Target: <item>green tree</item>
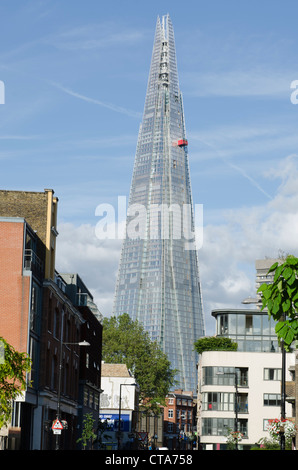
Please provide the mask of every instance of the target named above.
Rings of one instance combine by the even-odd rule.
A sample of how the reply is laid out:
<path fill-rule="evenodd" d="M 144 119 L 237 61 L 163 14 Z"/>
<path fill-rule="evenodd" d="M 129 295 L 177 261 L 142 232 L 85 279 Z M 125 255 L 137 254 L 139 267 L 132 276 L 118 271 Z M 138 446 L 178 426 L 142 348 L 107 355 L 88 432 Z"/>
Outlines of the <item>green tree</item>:
<path fill-rule="evenodd" d="M 157 412 L 159 407 L 158 404 L 165 404 L 165 398 L 174 382 L 174 378 L 176 371 L 170 368 L 170 362 L 165 354 L 162 352 L 157 343 L 151 340 L 148 334 L 140 323 L 131 319 L 128 314 L 125 313 L 118 317 L 104 318 L 103 323 L 103 347 L 102 352 L 103 360 L 108 363 L 121 363 L 126 364 L 133 374 L 140 388 L 140 398 L 145 401 L 149 407 Z"/>
<path fill-rule="evenodd" d="M 0 365 L 0 428 L 6 424 L 10 419 L 12 408 L 12 401 L 16 399 L 21 392 L 26 389 L 26 373 L 30 371 L 31 367 L 31 361 L 27 354 L 18 352 L 1 337 L 0 338 L 0 343 L 4 353 L 4 358 L 1 358 Z"/>
<path fill-rule="evenodd" d="M 213 336 L 211 337 L 206 337 L 200 338 L 194 343 L 195 349 L 198 353 L 198 354 L 202 354 L 202 352 L 207 351 L 215 351 L 222 350 L 226 351 L 229 350 L 236 351 L 238 347 L 237 343 L 232 341 L 230 338 L 222 337 L 217 337 Z"/>
<path fill-rule="evenodd" d="M 95 421 L 92 416 L 92 413 L 88 413 L 84 415 L 83 423 L 82 436 L 81 438 L 77 439 L 77 443 L 82 442 L 83 450 L 86 450 L 86 448 L 89 442 L 91 449 L 92 447 L 93 441 L 95 440 L 97 436 L 94 432 L 94 421 Z"/>
<path fill-rule="evenodd" d="M 267 308 L 269 317 L 272 317 L 277 322 L 275 328 L 276 333 L 279 339 L 284 341 L 285 350 L 289 350 L 293 341 L 298 340 L 298 275 L 298 259 L 293 256 L 289 255 L 282 264 L 275 262 L 269 269 L 268 274 L 274 271 L 274 278 L 272 283 L 268 284 L 263 284 L 259 287 L 258 292 L 262 293 L 262 310 Z"/>

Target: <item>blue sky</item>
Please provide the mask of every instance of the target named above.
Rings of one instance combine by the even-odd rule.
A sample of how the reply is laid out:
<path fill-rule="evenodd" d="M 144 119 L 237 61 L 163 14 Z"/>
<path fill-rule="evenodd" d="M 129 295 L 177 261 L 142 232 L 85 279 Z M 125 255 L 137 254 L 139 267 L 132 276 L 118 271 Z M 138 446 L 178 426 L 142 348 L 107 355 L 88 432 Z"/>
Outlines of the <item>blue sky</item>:
<path fill-rule="evenodd" d="M 37 191 L 52 187 L 59 201 L 57 269 L 78 272 L 89 287 L 101 311 L 108 316 L 111 310 L 121 243 L 117 240 L 97 240 L 95 208 L 102 203 L 116 204 L 119 194 L 128 196 L 132 173 L 138 130 L 143 110 L 157 16 L 169 13 L 174 26 L 180 86 L 183 96 L 194 203 L 204 206 L 204 242 L 199 254 L 207 333 L 213 334 L 214 322 L 210 315 L 213 308 L 241 306 L 242 299 L 254 293 L 255 259 L 277 256 L 279 250 L 297 255 L 298 225 L 297 217 L 298 197 L 298 107 L 291 102 L 291 82 L 298 79 L 297 52 L 298 35 L 297 24 L 298 4 L 295 0 L 241 2 L 232 0 L 188 1 L 125 1 L 16 0 L 0 2 L 0 80 L 5 84 L 5 104 L 0 106 L 0 133 L 1 189 Z"/>

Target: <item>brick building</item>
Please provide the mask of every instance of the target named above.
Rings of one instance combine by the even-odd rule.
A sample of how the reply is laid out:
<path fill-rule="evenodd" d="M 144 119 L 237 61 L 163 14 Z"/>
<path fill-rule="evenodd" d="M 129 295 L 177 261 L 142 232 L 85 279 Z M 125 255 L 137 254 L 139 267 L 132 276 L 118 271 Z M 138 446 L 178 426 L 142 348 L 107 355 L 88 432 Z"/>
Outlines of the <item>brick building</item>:
<path fill-rule="evenodd" d="M 78 274 L 74 273 L 61 273 L 60 275 L 65 285 L 65 291 L 72 303 L 80 313 L 83 320 L 80 331 L 80 341 L 86 340 L 91 346 L 87 348 L 81 348 L 80 355 L 79 380 L 79 397 L 78 421 L 79 437 L 81 437 L 82 423 L 85 414 L 92 414 L 94 421 L 94 428 L 97 429 L 99 418 L 101 387 L 102 331 L 102 316 L 94 302 L 92 295 Z"/>
<path fill-rule="evenodd" d="M 51 430 L 51 424 L 57 413 L 58 397 L 59 367 L 61 360 L 61 388 L 60 401 L 62 418 L 68 423 L 68 430 L 63 432 L 59 439 L 61 448 L 75 448 L 82 417 L 77 414 L 82 397 L 79 390 L 80 377 L 91 386 L 100 390 L 101 339 L 101 326 L 89 307 L 77 305 L 67 293 L 67 283 L 55 270 L 57 206 L 58 201 L 52 190 L 46 190 L 42 193 L 15 191 L 0 191 L 0 286 L 1 291 L 0 304 L 0 333 L 18 352 L 26 352 L 32 360 L 32 369 L 29 375 L 27 389 L 13 405 L 13 412 L 11 424 L 7 429 L 1 430 L 0 448 L 35 449 L 52 449 L 55 445 L 55 440 Z M 75 344 L 63 343 L 79 343 L 87 332 L 84 326 L 88 317 L 93 326 L 92 335 L 88 335 L 91 351 L 96 347 L 96 360 L 98 366 L 92 374 L 84 372 L 86 364 L 86 351 L 83 361 L 80 355 L 82 348 Z"/>
<path fill-rule="evenodd" d="M 168 394 L 166 400 L 166 406 L 164 409 L 164 445 L 170 449 L 180 450 L 181 449 L 192 449 L 193 445 L 195 428 L 194 424 L 195 420 L 195 404 L 193 396 L 193 392 L 183 391 L 182 389 L 178 389 L 173 392 Z"/>
<path fill-rule="evenodd" d="M 35 240 L 35 245 L 36 254 L 40 260 L 44 261 L 44 278 L 54 280 L 55 272 L 55 262 L 56 238 L 58 234 L 56 226 L 57 224 L 58 198 L 54 196 L 54 191 L 51 189 L 45 189 L 44 192 L 10 191 L 6 190 L 0 190 L 0 216 L 5 217 L 20 217 L 25 219 L 27 224 L 32 228 L 37 236 Z M 31 250 L 30 245 L 25 248 Z"/>

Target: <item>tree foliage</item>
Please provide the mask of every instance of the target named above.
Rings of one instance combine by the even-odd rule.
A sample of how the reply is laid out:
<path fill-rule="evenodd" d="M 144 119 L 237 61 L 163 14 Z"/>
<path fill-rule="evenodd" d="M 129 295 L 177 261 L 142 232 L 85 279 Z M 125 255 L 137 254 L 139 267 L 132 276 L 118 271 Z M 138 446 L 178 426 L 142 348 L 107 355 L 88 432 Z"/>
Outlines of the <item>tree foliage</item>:
<path fill-rule="evenodd" d="M 97 436 L 94 431 L 94 424 L 95 420 L 93 418 L 92 413 L 88 413 L 84 415 L 83 424 L 82 437 L 76 440 L 77 443 L 82 442 L 83 449 L 86 450 L 86 449 L 89 443 L 90 448 L 92 448 L 93 443 Z"/>
<path fill-rule="evenodd" d="M 211 336 L 213 337 L 204 337 L 197 340 L 194 344 L 195 348 L 199 355 L 200 354 L 201 354 L 205 351 L 215 351 L 222 350 L 226 351 L 228 350 L 232 351 L 236 351 L 238 347 L 237 343 L 233 342 L 230 338 Z"/>
<path fill-rule="evenodd" d="M 0 363 L 0 428 L 8 422 L 10 418 L 12 409 L 12 400 L 16 399 L 20 393 L 22 391 L 26 389 L 26 373 L 30 371 L 31 367 L 31 361 L 27 354 L 18 352 L 1 337 L 0 338 L 1 347 L 4 346 L 4 361 Z"/>
<path fill-rule="evenodd" d="M 148 334 L 140 323 L 131 319 L 128 314 L 125 313 L 118 317 L 104 318 L 103 323 L 103 348 L 102 350 L 103 360 L 108 363 L 122 363 L 127 365 L 135 377 L 140 389 L 140 398 L 146 401 L 147 405 L 154 408 L 157 403 L 164 404 L 165 398 L 174 382 L 175 370 L 171 369 L 170 362 L 165 354 L 162 352 L 157 343 L 151 340 Z"/>
<path fill-rule="evenodd" d="M 259 287 L 258 292 L 262 293 L 262 310 L 267 308 L 269 317 L 271 315 L 276 322 L 275 330 L 279 339 L 284 341 L 285 350 L 289 350 L 293 341 L 298 340 L 298 267 L 298 259 L 293 256 L 289 255 L 286 259 L 283 264 L 275 263 L 269 269 L 268 274 L 274 271 L 274 278 L 272 283 L 268 284 L 263 284 Z"/>

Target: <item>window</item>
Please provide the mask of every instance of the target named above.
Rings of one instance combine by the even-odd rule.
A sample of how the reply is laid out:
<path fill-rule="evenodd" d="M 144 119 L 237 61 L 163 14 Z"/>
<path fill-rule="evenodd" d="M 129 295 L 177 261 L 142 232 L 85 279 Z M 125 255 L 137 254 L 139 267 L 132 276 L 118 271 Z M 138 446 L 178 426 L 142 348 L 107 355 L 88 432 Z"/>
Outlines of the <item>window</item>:
<path fill-rule="evenodd" d="M 263 431 L 267 431 L 268 429 L 269 419 L 263 419 Z"/>
<path fill-rule="evenodd" d="M 55 309 L 54 316 L 54 326 L 53 331 L 54 337 L 58 339 L 59 338 L 60 326 L 60 314 L 58 309 Z"/>
<path fill-rule="evenodd" d="M 234 429 L 234 418 L 202 418 L 202 435 L 223 436 L 227 435 L 229 429 Z M 247 427 L 248 419 L 239 419 L 238 422 L 238 429 L 244 436 L 248 435 L 247 431 Z"/>
<path fill-rule="evenodd" d="M 87 388 L 84 388 L 84 406 L 88 406 L 89 404 L 89 393 Z"/>
<path fill-rule="evenodd" d="M 235 394 L 233 393 L 207 392 L 209 393 L 203 393 L 202 402 L 202 407 L 204 411 L 215 411 L 213 410 L 222 411 L 234 411 L 234 400 Z"/>
<path fill-rule="evenodd" d="M 218 326 L 219 329 L 218 334 L 223 335 L 227 333 L 228 331 L 228 316 L 226 315 L 221 315 L 219 319 Z"/>
<path fill-rule="evenodd" d="M 279 394 L 264 394 L 264 406 L 280 406 L 281 404 L 281 395 Z"/>
<path fill-rule="evenodd" d="M 173 409 L 169 409 L 168 412 L 168 418 L 173 418 Z"/>
<path fill-rule="evenodd" d="M 98 411 L 99 409 L 99 396 L 96 392 L 94 395 L 94 409 Z"/>
<path fill-rule="evenodd" d="M 94 399 L 94 395 L 90 390 L 89 395 L 89 407 L 92 408 L 93 408 Z"/>
<path fill-rule="evenodd" d="M 237 372 L 238 386 L 243 387 L 248 387 L 248 368 L 221 367 L 208 367 L 203 367 L 203 385 L 235 385 L 235 378 L 234 373 Z"/>
<path fill-rule="evenodd" d="M 30 326 L 31 330 L 36 331 L 37 329 L 38 307 L 39 295 L 39 291 L 37 285 L 33 282 L 32 288 L 31 299 L 30 321 Z"/>
<path fill-rule="evenodd" d="M 245 324 L 246 330 L 246 334 L 252 334 L 253 318 L 251 315 L 246 315 L 245 322 L 246 320 L 246 326 Z"/>
<path fill-rule="evenodd" d="M 265 368 L 264 371 L 264 380 L 277 381 L 281 381 L 281 374 L 282 370 L 281 369 Z"/>
<path fill-rule="evenodd" d="M 48 306 L 49 304 L 48 309 L 48 319 L 47 317 L 48 325 L 48 331 L 51 332 L 52 330 L 52 299 L 50 298 L 49 297 Z"/>
<path fill-rule="evenodd" d="M 58 364 L 57 357 L 55 356 L 52 357 L 51 372 L 51 379 L 50 383 L 51 389 L 55 389 L 54 390 L 57 388 L 57 366 Z"/>

